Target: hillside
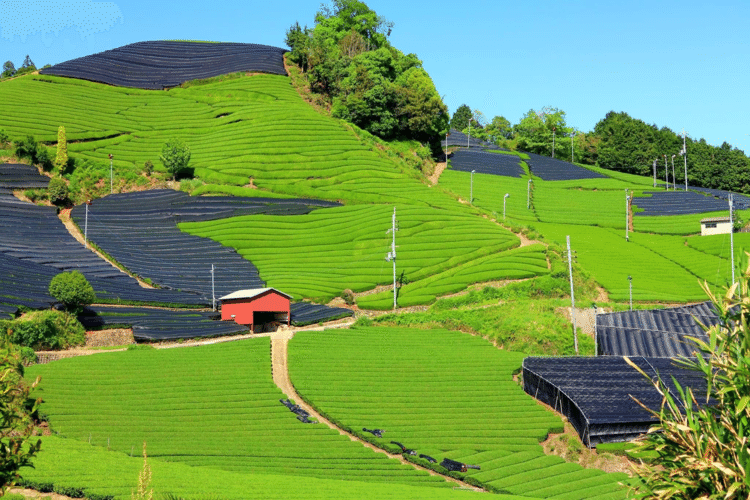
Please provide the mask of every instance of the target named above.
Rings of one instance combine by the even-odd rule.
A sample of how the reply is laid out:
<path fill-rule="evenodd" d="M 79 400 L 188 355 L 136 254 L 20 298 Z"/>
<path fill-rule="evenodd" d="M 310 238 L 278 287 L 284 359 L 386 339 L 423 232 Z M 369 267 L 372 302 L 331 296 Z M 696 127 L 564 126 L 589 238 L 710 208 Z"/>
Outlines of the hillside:
<path fill-rule="evenodd" d="M 158 91 L 121 87 L 53 75 L 28 75 L 0 83 L 0 100 L 7 104 L 0 125 L 16 143 L 29 134 L 54 146 L 59 125 L 66 126 L 72 163 L 62 174 L 76 199 L 96 198 L 93 204 L 72 209 L 79 226 L 91 217 L 90 240 L 142 279 L 185 292 L 198 290 L 205 305 L 210 297 L 208 271 L 217 257 L 225 268 L 218 287 L 275 286 L 298 298 L 326 303 L 342 295 L 360 309 L 381 310 L 393 308 L 393 252 L 400 310 L 375 321 L 409 328 L 358 328 L 342 333 L 304 333 L 288 344 L 293 380 L 304 397 L 343 426 L 386 425 L 432 454 L 480 463 L 483 471 L 458 475 L 513 494 L 546 498 L 625 497 L 617 482 L 624 479 L 544 455 L 537 443 L 560 428 L 559 419 L 533 402 L 512 380 L 524 354 L 569 355 L 576 352 L 564 311 L 570 305 L 566 240 L 569 236 L 577 260 L 573 277 L 578 307 L 621 306 L 629 299 L 628 277 L 632 277 L 635 302 L 686 302 L 704 299 L 698 279 L 718 288 L 728 282 L 727 236 L 697 237 L 700 218 L 724 214 L 725 192 L 668 191 L 650 179 L 527 154 L 485 149 L 479 144 L 446 150 L 448 165 L 435 186 L 383 141 L 306 103 L 286 76 L 241 72 Z M 280 476 L 324 482 L 335 478 L 337 495 L 355 498 L 372 482 L 375 495 L 452 496 L 443 479 L 374 453 L 323 425 L 305 425 L 280 405 L 275 358 L 275 336 L 216 346 L 162 351 L 142 350 L 62 361 L 29 369 L 29 375 L 44 375 L 44 408 L 53 430 L 78 444 L 48 437 L 49 448 L 77 461 L 68 469 L 42 459 L 35 479 L 127 496 L 124 471 L 107 482 L 83 472 L 86 440 L 95 445 L 119 471 L 133 470 L 132 456 L 144 439 L 162 474 L 160 491 L 185 491 L 188 497 L 206 494 L 197 484 L 185 489 L 178 479 L 190 470 L 227 478 L 226 497 L 240 497 L 235 485 L 268 484 Z M 54 261 L 62 269 L 70 262 L 59 255 L 59 240 L 84 253 L 69 234 L 43 239 L 62 228 L 53 208 L 36 207 L 4 193 L 10 204 L 2 230 L 16 239 L 0 249 L 2 258 Z M 198 195 L 232 195 L 238 198 L 192 198 L 165 190 L 108 195 L 109 155 L 114 155 L 114 191 L 144 189 L 156 182 L 143 169 L 148 160 L 164 173 L 158 159 L 164 143 L 175 136 L 191 147 L 190 180 L 168 184 Z M 144 314 L 142 310 L 110 309 L 111 323 Z M 34 295 L 42 296 L 48 275 L 35 269 Z M 580 354 L 593 352 L 593 340 L 580 332 Z M 25 300 L 8 292 L 16 282 L 5 280 L 0 295 Z M 81 261 L 93 267 L 103 264 L 89 252 Z M 750 247 L 750 239 L 738 234 L 738 247 Z M 477 421 L 464 422 L 467 408 Z M 464 333 L 487 337 L 494 345 Z M 283 495 L 269 486 L 268 496 Z M 374 440 L 383 449 L 392 444 Z"/>

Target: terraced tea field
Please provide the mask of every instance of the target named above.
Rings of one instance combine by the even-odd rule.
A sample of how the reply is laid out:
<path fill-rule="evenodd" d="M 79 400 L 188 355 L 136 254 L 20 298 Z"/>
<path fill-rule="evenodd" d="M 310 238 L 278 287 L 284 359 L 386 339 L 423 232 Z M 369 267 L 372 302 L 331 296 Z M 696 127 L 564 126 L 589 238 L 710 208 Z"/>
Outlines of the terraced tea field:
<path fill-rule="evenodd" d="M 440 462 L 444 457 L 479 466 L 481 470 L 469 470 L 467 475 L 506 492 L 534 498 L 625 498 L 628 493 L 617 484 L 628 477 L 623 474 L 609 474 L 565 462 L 558 457 L 545 455 L 539 443 L 550 431 L 563 428 L 559 417 L 542 408 L 513 381 L 512 375 L 520 366 L 523 354 L 499 350 L 483 339 L 445 330 L 421 330 L 390 328 L 356 328 L 351 330 L 298 333 L 289 344 L 290 375 L 296 389 L 305 399 L 330 417 L 354 429 L 385 429 L 383 437 L 375 440 L 384 446 L 395 440 Z"/>
<path fill-rule="evenodd" d="M 391 244 L 390 230 L 393 207 L 378 205 L 359 205 L 316 210 L 307 215 L 293 216 L 248 216 L 208 222 L 179 224 L 181 229 L 192 234 L 210 238 L 235 249 L 258 267 L 261 276 L 269 285 L 296 296 L 328 301 L 346 288 L 359 292 L 392 282 L 392 265 L 385 260 Z M 397 206 L 397 274 L 405 283 L 400 292 L 399 305 L 430 303 L 438 295 L 457 291 L 472 283 L 498 279 L 531 277 L 548 272 L 544 248 L 539 245 L 510 250 L 520 244 L 519 238 L 488 220 L 459 212 L 414 206 Z M 392 308 L 392 291 L 360 298 L 358 302 L 363 308 Z"/>
<path fill-rule="evenodd" d="M 284 394 L 272 383 L 269 339 L 263 338 L 217 345 L 166 350 L 140 350 L 67 359 L 29 368 L 28 377 L 42 376 L 41 393 L 45 401 L 41 410 L 49 416 L 51 427 L 62 436 L 126 454 L 139 456 L 144 440 L 148 445 L 148 455 L 158 460 L 239 473 L 290 475 L 353 481 L 446 487 L 445 481 L 368 449 L 323 425 L 305 424 L 278 401 Z"/>
<path fill-rule="evenodd" d="M 284 76 L 258 75 L 160 92 L 110 86 L 74 79 L 38 75 L 14 79 L 0 85 L 0 99 L 4 104 L 0 125 L 14 139 L 34 134 L 36 139 L 56 143 L 58 125 L 66 126 L 69 154 L 107 164 L 108 154 L 113 154 L 116 171 L 140 171 L 146 160 L 152 160 L 157 169 L 162 168 L 158 160 L 163 144 L 171 137 L 181 138 L 192 150 L 191 164 L 196 176 L 208 183 L 243 186 L 253 182 L 255 186 L 281 194 L 352 202 L 379 203 L 403 202 L 436 206 L 456 206 L 452 198 L 420 182 L 413 170 L 360 140 L 339 121 L 320 114 L 302 100 Z"/>
<path fill-rule="evenodd" d="M 365 498 L 372 499 L 458 500 L 476 497 L 476 493 L 448 488 L 434 488 L 395 483 L 350 481 L 290 475 L 282 471 L 277 474 L 246 472 L 232 472 L 209 467 L 199 467 L 167 461 L 149 456 L 148 462 L 152 471 L 152 485 L 157 499 L 169 494 L 177 498 L 196 499 L 220 498 L 230 500 L 244 500 L 254 498 L 285 500 L 294 497 L 316 500 L 327 500 L 332 498 L 353 499 Z M 53 485 L 57 491 L 67 489 L 69 495 L 75 490 L 87 496 L 94 494 L 112 496 L 118 500 L 130 500 L 143 465 L 139 447 L 132 456 L 74 439 L 66 439 L 55 436 L 42 437 L 42 453 L 34 460 L 35 468 L 22 469 L 22 476 L 33 485 Z M 521 500 L 526 497 L 500 495 L 498 500 Z"/>

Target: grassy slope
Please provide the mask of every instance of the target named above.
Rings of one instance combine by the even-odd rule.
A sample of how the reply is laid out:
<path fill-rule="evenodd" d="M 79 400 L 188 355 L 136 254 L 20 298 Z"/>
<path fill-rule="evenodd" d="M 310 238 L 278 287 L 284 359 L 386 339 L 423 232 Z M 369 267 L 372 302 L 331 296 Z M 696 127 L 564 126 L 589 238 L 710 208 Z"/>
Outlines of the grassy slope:
<path fill-rule="evenodd" d="M 480 471 L 470 470 L 468 475 L 506 492 L 539 498 L 625 498 L 626 494 L 617 483 L 626 479 L 624 474 L 609 474 L 567 463 L 558 457 L 546 456 L 538 444 L 551 430 L 560 428 L 562 423 L 557 416 L 538 405 L 512 380 L 512 373 L 519 368 L 524 354 L 498 350 L 484 339 L 446 330 L 416 330 L 392 328 L 357 328 L 352 330 L 300 333 L 292 339 L 289 349 L 291 377 L 299 393 L 327 414 L 353 428 L 378 428 L 387 431 L 379 441 L 383 446 L 393 440 L 439 460 L 449 458 L 482 466 Z"/>

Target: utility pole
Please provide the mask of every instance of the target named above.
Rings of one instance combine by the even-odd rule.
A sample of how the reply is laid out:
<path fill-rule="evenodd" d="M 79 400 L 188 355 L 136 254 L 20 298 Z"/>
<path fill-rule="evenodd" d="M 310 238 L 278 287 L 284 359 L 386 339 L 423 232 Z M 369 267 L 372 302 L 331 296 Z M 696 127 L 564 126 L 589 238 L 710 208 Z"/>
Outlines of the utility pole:
<path fill-rule="evenodd" d="M 685 178 L 685 191 L 689 190 L 688 189 L 687 165 L 686 148 L 686 134 L 684 128 L 683 131 L 683 146 L 681 152 L 680 150 L 680 155 L 683 156 L 684 160 Z"/>
<path fill-rule="evenodd" d="M 568 256 L 569 272 L 570 281 L 571 299 L 572 308 L 571 309 L 571 316 L 573 325 L 574 343 L 575 351 L 577 356 L 579 353 L 577 335 L 576 321 L 575 316 L 575 306 L 574 291 L 572 269 L 572 257 L 570 243 L 570 236 L 566 236 Z"/>
<path fill-rule="evenodd" d="M 211 267 L 211 271 L 212 291 L 212 311 L 216 311 L 215 287 L 214 274 L 214 264 L 212 264 Z"/>
<path fill-rule="evenodd" d="M 506 215 L 506 203 L 508 196 L 509 198 L 509 193 L 506 193 L 504 196 L 503 209 L 503 221 L 505 221 Z"/>
<path fill-rule="evenodd" d="M 632 276 L 629 275 L 628 278 L 629 282 L 629 286 L 630 306 L 630 311 L 634 310 L 633 309 L 632 290 Z"/>
<path fill-rule="evenodd" d="M 629 242 L 629 201 L 628 188 L 625 188 L 625 200 L 626 206 L 625 204 L 626 212 L 626 227 L 625 232 L 626 238 L 626 242 Z"/>
<path fill-rule="evenodd" d="M 676 191 L 676 179 L 674 162 L 675 154 L 673 154 L 672 157 L 673 176 L 673 191 Z"/>
<path fill-rule="evenodd" d="M 109 153 L 110 165 L 110 192 L 112 195 L 113 191 L 113 155 Z"/>
<path fill-rule="evenodd" d="M 657 160 L 654 160 L 653 163 L 653 187 L 655 188 L 657 184 L 656 183 L 656 172 Z"/>
<path fill-rule="evenodd" d="M 391 252 L 388 253 L 385 260 L 393 263 L 393 309 L 395 310 L 397 307 L 397 298 L 396 275 L 396 255 L 395 234 L 397 230 L 396 211 L 396 207 L 394 207 L 392 219 L 392 227 L 386 234 L 391 231 L 392 235 L 392 247 Z"/>
<path fill-rule="evenodd" d="M 530 188 L 532 181 L 530 178 L 527 183 L 527 209 L 530 209 Z"/>
<path fill-rule="evenodd" d="M 475 173 L 475 169 L 471 171 L 470 190 L 470 204 L 473 205 L 473 178 Z"/>
<path fill-rule="evenodd" d="M 735 272 L 734 259 L 733 236 L 734 229 L 733 224 L 733 196 L 730 192 L 729 196 L 729 200 L 730 224 L 730 238 L 731 260 L 732 281 L 732 285 L 736 284 L 735 283 Z"/>

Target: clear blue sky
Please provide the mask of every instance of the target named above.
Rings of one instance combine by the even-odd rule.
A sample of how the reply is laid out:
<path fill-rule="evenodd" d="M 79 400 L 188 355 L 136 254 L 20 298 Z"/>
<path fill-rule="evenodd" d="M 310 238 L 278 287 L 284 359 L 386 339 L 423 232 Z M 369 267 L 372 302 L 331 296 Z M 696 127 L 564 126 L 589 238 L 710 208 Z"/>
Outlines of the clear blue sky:
<path fill-rule="evenodd" d="M 718 145 L 726 141 L 750 154 L 750 33 L 750 2 L 741 0 L 704 2 L 688 1 L 613 2 L 608 0 L 559 2 L 525 0 L 408 2 L 403 0 L 368 0 L 369 7 L 396 24 L 390 41 L 399 49 L 419 55 L 452 113 L 463 102 L 491 117 L 501 114 L 516 124 L 526 111 L 552 105 L 567 112 L 568 124 L 587 132 L 609 111 L 625 111 L 633 117 L 680 132 L 684 127 L 690 136 Z M 285 30 L 294 22 L 311 25 L 320 0 L 286 0 L 282 2 L 243 0 L 184 1 L 140 0 L 105 2 L 86 0 L 0 0 L 0 61 L 11 60 L 18 68 L 27 53 L 38 66 L 56 63 L 138 41 L 165 39 L 192 39 L 256 43 L 283 46 Z"/>

